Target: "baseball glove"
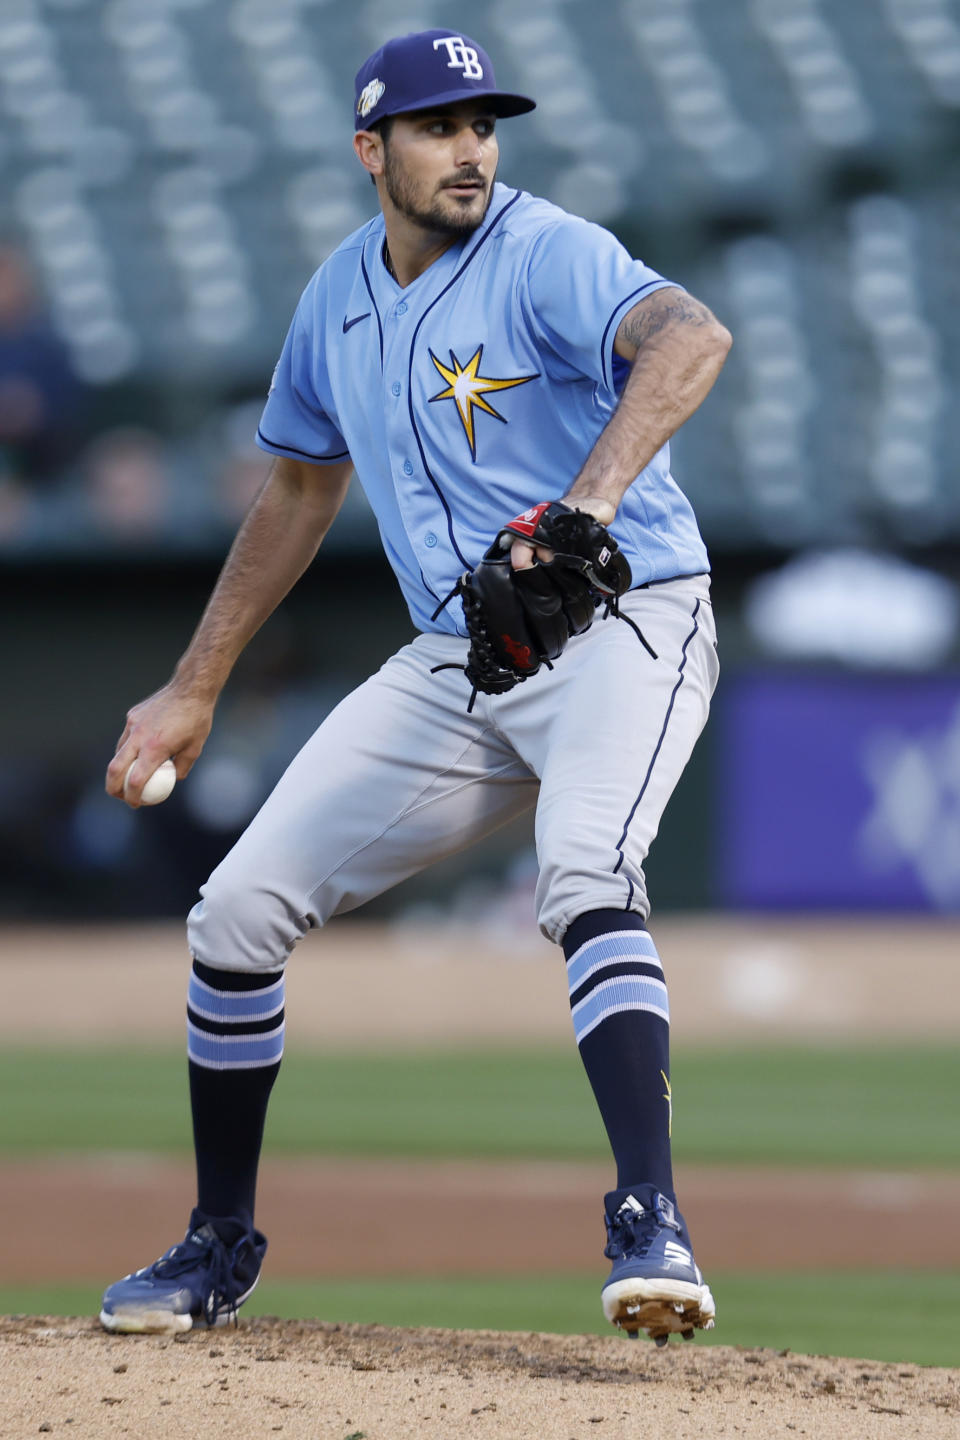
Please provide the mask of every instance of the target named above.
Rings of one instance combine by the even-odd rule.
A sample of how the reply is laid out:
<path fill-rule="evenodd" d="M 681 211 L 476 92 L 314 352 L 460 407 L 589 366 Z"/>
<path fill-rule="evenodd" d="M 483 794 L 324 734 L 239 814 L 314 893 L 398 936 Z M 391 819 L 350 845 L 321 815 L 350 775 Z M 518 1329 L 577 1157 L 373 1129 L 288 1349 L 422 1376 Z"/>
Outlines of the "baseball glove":
<path fill-rule="evenodd" d="M 435 613 L 434 618 L 454 596 L 461 596 L 470 645 L 464 672 L 474 688 L 467 710 L 471 710 L 478 692 L 501 695 L 559 657 L 569 638 L 590 628 L 598 605 L 606 604 L 605 614 L 618 613 L 617 598 L 632 585 L 630 566 L 606 527 L 586 512 L 574 509 L 559 501 L 548 501 L 529 509 L 503 527 L 475 569 L 465 573 Z M 553 551 L 553 559 L 522 569 L 512 568 L 510 550 L 516 539 Z"/>

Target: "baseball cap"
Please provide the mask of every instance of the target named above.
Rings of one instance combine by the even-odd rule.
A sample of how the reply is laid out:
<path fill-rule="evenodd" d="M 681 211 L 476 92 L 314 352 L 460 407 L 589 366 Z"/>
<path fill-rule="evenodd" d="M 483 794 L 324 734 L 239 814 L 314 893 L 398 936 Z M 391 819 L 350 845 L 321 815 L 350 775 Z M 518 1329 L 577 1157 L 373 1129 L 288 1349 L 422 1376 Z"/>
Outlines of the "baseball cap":
<path fill-rule="evenodd" d="M 535 102 L 527 97 L 498 90 L 491 61 L 485 51 L 466 35 L 443 29 L 431 29 L 391 39 L 366 60 L 355 79 L 355 129 L 368 129 L 387 116 L 455 103 L 474 98 L 484 98 L 493 114 L 506 118 L 534 110 Z"/>

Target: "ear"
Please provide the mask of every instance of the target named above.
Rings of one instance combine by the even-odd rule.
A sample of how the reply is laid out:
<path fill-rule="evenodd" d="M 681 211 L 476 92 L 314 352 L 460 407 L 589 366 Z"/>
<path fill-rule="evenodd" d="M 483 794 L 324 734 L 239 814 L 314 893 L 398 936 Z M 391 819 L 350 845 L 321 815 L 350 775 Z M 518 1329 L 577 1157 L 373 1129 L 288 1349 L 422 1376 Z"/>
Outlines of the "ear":
<path fill-rule="evenodd" d="M 353 143 L 355 152 L 361 163 L 371 176 L 375 178 L 383 174 L 383 142 L 380 135 L 371 131 L 359 131 L 355 133 Z"/>

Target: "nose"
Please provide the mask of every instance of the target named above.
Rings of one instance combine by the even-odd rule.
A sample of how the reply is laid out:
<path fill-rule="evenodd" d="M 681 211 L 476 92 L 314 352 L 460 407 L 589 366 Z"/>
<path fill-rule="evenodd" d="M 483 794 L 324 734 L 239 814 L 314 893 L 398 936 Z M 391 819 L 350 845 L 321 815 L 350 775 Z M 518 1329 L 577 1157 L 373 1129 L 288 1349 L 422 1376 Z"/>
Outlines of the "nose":
<path fill-rule="evenodd" d="M 458 133 L 455 160 L 458 166 L 479 166 L 482 156 L 482 150 L 480 138 L 471 125 L 467 125 Z"/>

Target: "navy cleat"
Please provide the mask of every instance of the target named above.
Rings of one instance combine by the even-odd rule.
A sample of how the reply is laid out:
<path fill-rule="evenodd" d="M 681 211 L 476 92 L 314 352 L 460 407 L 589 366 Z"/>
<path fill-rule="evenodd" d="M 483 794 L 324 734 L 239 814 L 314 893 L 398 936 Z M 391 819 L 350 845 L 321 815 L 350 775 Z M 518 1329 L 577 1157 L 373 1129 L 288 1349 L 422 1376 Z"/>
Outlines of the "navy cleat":
<path fill-rule="evenodd" d="M 123 1333 L 170 1333 L 188 1330 L 202 1319 L 208 1326 L 223 1325 L 236 1320 L 237 1308 L 249 1297 L 257 1282 L 267 1245 L 266 1236 L 238 1221 L 218 1222 L 219 1230 L 197 1210 L 193 1211 L 186 1238 L 149 1266 L 130 1274 L 109 1287 L 103 1295 L 100 1323 L 109 1331 Z"/>
<path fill-rule="evenodd" d="M 604 1253 L 613 1262 L 610 1275 L 601 1292 L 605 1317 L 635 1339 L 642 1329 L 661 1347 L 666 1344 L 671 1333 L 679 1333 L 686 1339 L 691 1339 L 695 1328 L 712 1329 L 715 1322 L 715 1302 L 693 1257 L 683 1219 L 671 1200 L 651 1187 L 643 1187 L 622 1199 L 623 1191 L 612 1192 L 604 1199 L 608 1242 Z"/>

